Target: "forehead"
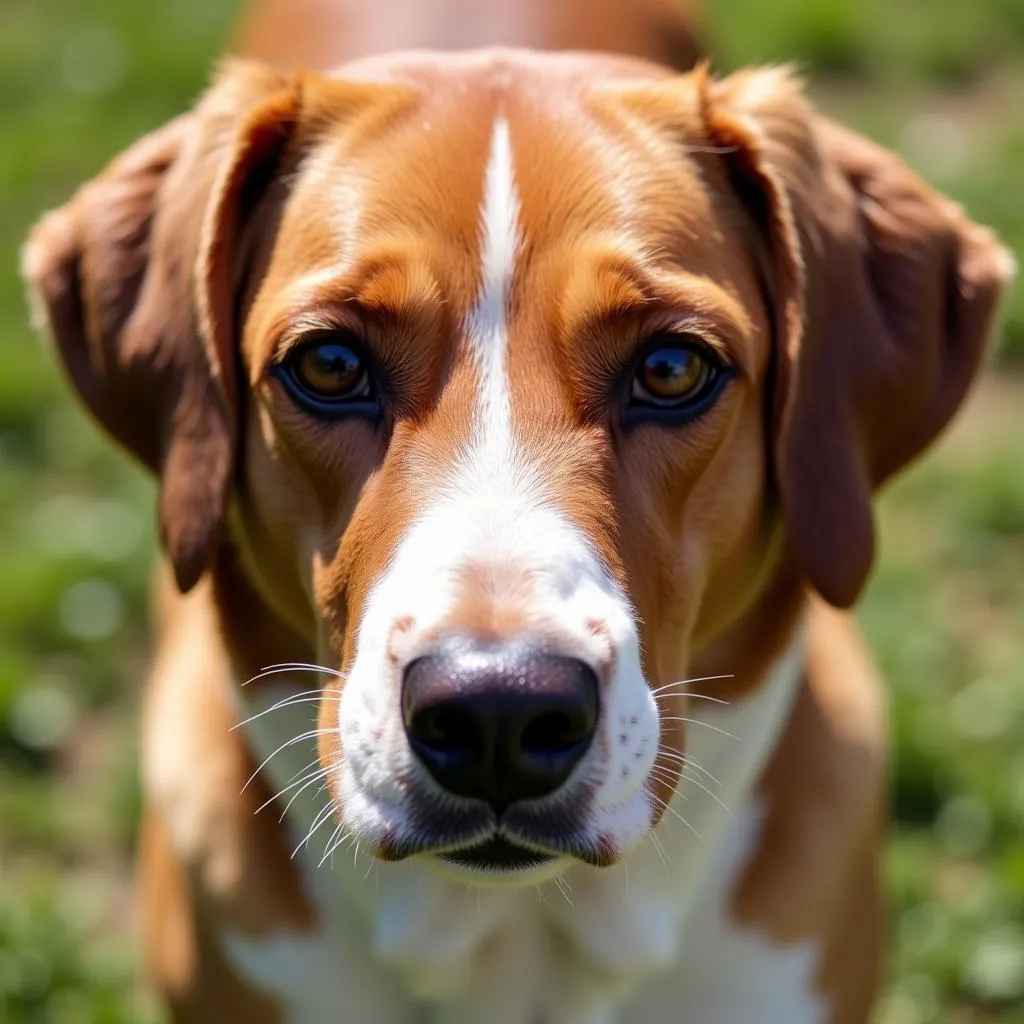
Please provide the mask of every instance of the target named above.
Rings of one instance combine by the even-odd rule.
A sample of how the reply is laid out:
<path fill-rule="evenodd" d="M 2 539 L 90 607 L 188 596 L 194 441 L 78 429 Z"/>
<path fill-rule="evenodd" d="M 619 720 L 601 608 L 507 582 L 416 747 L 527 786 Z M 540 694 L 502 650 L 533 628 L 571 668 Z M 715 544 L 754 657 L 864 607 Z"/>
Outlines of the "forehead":
<path fill-rule="evenodd" d="M 634 62 L 590 56 L 546 56 L 497 51 L 478 55 L 408 55 L 355 64 L 311 86 L 316 132 L 295 175 L 278 233 L 272 270 L 301 278 L 292 291 L 313 298 L 321 284 L 359 286 L 389 270 L 400 276 L 389 284 L 410 301 L 432 294 L 455 306 L 470 303 L 478 288 L 482 214 L 489 163 L 507 160 L 518 240 L 517 279 L 532 269 L 546 278 L 587 275 L 626 262 L 666 265 L 727 284 L 737 279 L 737 246 L 729 242 L 741 217 L 712 155 L 702 152 L 695 80 L 684 77 L 667 84 L 661 69 Z M 493 144 L 499 124 L 508 144 L 497 150 Z M 667 91 L 675 91 L 670 115 L 665 114 Z"/>

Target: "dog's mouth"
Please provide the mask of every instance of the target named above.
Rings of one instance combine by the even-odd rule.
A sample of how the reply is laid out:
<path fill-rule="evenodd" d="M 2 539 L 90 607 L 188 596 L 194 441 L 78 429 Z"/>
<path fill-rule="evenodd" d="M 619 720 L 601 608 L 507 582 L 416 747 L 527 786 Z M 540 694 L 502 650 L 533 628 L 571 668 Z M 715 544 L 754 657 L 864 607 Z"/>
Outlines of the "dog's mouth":
<path fill-rule="evenodd" d="M 559 835 L 550 826 L 547 830 L 500 827 L 480 829 L 467 820 L 460 829 L 452 828 L 407 838 L 390 834 L 377 840 L 375 854 L 385 861 L 399 861 L 416 856 L 425 856 L 450 867 L 480 875 L 526 875 L 539 870 L 546 870 L 566 861 L 577 861 L 594 866 L 606 866 L 616 859 L 614 852 L 606 842 L 591 843 L 567 827 Z"/>
<path fill-rule="evenodd" d="M 448 863 L 482 873 L 507 873 L 532 870 L 555 859 L 554 855 L 519 845 L 500 835 L 496 835 L 486 840 L 466 848 L 442 853 L 439 858 Z"/>
<path fill-rule="evenodd" d="M 597 867 L 609 866 L 618 859 L 617 847 L 603 835 L 594 835 L 588 821 L 589 803 L 585 793 L 559 804 L 523 802 L 511 805 L 497 822 L 489 809 L 472 806 L 440 806 L 428 796 L 418 801 L 410 801 L 414 816 L 397 829 L 388 829 L 367 838 L 379 858 L 386 861 L 398 861 L 417 856 L 427 857 L 440 864 L 478 875 L 528 875 L 553 869 L 567 861 L 575 861 Z"/>

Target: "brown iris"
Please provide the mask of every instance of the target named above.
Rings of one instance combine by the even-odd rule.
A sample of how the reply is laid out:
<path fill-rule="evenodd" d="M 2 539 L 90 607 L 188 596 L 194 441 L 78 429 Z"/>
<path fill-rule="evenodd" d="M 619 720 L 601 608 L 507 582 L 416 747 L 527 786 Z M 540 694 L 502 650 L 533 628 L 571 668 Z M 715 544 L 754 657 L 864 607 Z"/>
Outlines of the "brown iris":
<path fill-rule="evenodd" d="M 382 410 L 370 369 L 355 344 L 348 344 L 348 334 L 336 334 L 311 339 L 293 349 L 284 360 L 274 368 L 273 372 L 296 404 L 309 413 L 322 418 L 337 418 L 349 416 L 360 416 L 376 419 Z"/>
<path fill-rule="evenodd" d="M 633 388 L 633 398 L 659 405 L 682 405 L 703 395 L 714 380 L 716 368 L 709 359 L 695 348 L 678 346 L 667 346 L 652 350 L 644 359 L 637 370 Z"/>
<path fill-rule="evenodd" d="M 366 375 L 362 361 L 350 347 L 336 342 L 322 342 L 305 346 L 298 354 L 293 364 L 293 373 L 298 383 L 309 392 L 319 398 L 330 400 L 340 400 L 354 396 L 364 389 Z"/>

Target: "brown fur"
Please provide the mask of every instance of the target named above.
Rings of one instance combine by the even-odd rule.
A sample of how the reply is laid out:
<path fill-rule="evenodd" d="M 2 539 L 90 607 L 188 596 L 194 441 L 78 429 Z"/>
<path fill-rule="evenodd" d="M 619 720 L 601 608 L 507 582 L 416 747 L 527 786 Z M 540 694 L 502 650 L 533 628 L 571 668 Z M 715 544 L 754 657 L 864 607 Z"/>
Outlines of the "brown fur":
<path fill-rule="evenodd" d="M 818 980 L 822 990 L 832 994 L 837 1021 L 864 1021 L 881 963 L 881 908 L 877 872 L 885 812 L 884 802 L 886 718 L 881 686 L 850 618 L 816 601 L 811 606 L 805 679 L 788 727 L 762 780 L 761 793 L 768 811 L 760 856 L 752 862 L 733 899 L 739 921 L 758 925 L 780 944 L 816 936 L 824 942 L 824 954 Z"/>

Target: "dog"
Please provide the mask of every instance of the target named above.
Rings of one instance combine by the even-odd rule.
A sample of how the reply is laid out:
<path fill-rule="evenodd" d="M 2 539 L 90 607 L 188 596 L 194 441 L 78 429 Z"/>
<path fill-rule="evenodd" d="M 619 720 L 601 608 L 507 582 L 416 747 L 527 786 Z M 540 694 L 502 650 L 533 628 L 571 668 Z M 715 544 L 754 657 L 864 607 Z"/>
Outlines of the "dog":
<path fill-rule="evenodd" d="M 156 651 L 142 720 L 144 809 L 139 856 L 146 959 L 155 985 L 180 1023 L 607 1024 L 866 1021 L 885 945 L 877 865 L 886 817 L 886 713 L 882 688 L 849 614 L 873 563 L 872 493 L 930 443 L 959 407 L 981 361 L 1013 263 L 998 241 L 884 150 L 817 114 L 785 68 L 751 69 L 718 79 L 692 61 L 693 34 L 660 3 L 476 0 L 473 4 L 264 0 L 196 108 L 139 141 L 33 230 L 22 261 L 35 306 L 81 399 L 105 429 L 158 476 L 162 561 L 155 588 Z"/>

